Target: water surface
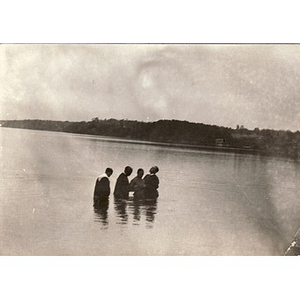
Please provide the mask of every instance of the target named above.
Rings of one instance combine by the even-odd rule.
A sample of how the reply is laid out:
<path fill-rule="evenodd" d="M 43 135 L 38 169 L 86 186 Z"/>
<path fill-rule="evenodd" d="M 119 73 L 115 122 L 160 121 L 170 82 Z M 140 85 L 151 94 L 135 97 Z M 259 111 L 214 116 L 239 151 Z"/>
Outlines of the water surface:
<path fill-rule="evenodd" d="M 4 128 L 0 128 L 1 155 L 0 212 L 0 255 L 283 255 L 289 244 L 300 226 L 300 207 L 299 196 L 300 168 L 298 163 L 287 159 L 269 158 L 252 155 L 180 149 L 147 144 L 128 143 L 122 140 L 63 133 Z M 152 165 L 158 165 L 160 169 L 158 174 L 160 181 L 158 201 L 136 201 L 131 198 L 127 201 L 116 201 L 111 196 L 109 202 L 94 211 L 92 198 L 95 180 L 109 166 L 115 170 L 111 178 L 112 190 L 117 178 L 127 164 L 135 169 L 130 179 L 134 177 L 137 169 L 141 167 L 147 172 Z"/>

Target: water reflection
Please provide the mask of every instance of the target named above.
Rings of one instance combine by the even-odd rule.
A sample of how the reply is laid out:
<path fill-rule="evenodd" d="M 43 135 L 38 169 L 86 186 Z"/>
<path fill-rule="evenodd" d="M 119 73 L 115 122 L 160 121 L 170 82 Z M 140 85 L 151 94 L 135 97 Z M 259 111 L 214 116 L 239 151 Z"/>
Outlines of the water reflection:
<path fill-rule="evenodd" d="M 128 224 L 131 219 L 133 225 L 139 225 L 144 222 L 147 228 L 152 228 L 155 220 L 155 216 L 157 213 L 157 199 L 143 199 L 135 197 L 129 197 L 129 200 L 123 199 L 119 199 L 114 197 L 114 208 L 116 219 L 116 224 Z M 108 221 L 109 213 L 109 200 L 101 201 L 97 203 L 94 203 L 94 221 L 99 222 L 107 228 L 109 223 Z"/>
<path fill-rule="evenodd" d="M 153 223 L 154 223 L 156 212 L 157 214 L 157 198 L 155 199 L 143 199 L 135 197 L 133 197 L 129 199 L 128 203 L 129 209 L 132 212 L 133 216 L 133 224 L 135 225 L 139 225 L 140 221 L 141 221 L 142 215 L 145 215 L 146 223 L 147 228 L 151 228 Z"/>
<path fill-rule="evenodd" d="M 101 222 L 105 227 L 108 226 L 108 217 L 109 199 L 105 200 L 94 203 L 94 214 L 95 212 L 94 220 L 97 222 Z"/>
<path fill-rule="evenodd" d="M 126 209 L 127 204 L 127 200 L 125 199 L 121 199 L 114 197 L 114 206 L 117 218 L 117 223 L 124 224 L 126 224 L 128 220 L 128 215 Z"/>

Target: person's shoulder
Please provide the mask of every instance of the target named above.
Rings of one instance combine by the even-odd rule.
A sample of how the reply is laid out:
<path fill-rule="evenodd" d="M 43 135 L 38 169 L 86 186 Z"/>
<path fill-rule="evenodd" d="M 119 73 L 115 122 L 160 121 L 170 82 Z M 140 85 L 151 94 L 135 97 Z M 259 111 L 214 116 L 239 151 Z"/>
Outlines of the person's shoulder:
<path fill-rule="evenodd" d="M 126 175 L 123 173 L 122 173 L 118 176 L 117 181 L 119 181 L 123 182 L 127 179 L 128 180 Z"/>
<path fill-rule="evenodd" d="M 102 178 L 99 180 L 98 181 L 99 184 L 103 184 L 109 180 L 104 180 L 106 179 Z"/>
<path fill-rule="evenodd" d="M 148 179 L 152 177 L 150 176 L 152 175 L 148 174 L 143 178 L 143 180 L 147 180 Z"/>

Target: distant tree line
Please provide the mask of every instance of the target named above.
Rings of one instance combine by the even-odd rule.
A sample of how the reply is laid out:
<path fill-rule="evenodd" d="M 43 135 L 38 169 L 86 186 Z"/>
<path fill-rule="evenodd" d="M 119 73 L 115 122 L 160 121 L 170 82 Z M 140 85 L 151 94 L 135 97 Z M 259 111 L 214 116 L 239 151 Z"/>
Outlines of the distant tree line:
<path fill-rule="evenodd" d="M 191 146 L 208 147 L 218 150 L 223 150 L 250 151 L 268 155 L 274 155 L 299 159 L 300 155 L 300 132 L 280 131 L 265 129 L 261 130 L 257 128 L 253 130 L 248 130 L 242 126 L 235 129 L 199 123 L 194 123 L 186 121 L 170 120 L 161 120 L 154 122 L 146 122 L 127 120 L 106 119 L 101 120 L 96 117 L 90 121 L 72 122 L 66 121 L 34 120 L 10 120 L 0 121 L 1 126 L 6 127 L 53 131 L 115 137 L 154 142 L 176 144 L 182 144 Z"/>

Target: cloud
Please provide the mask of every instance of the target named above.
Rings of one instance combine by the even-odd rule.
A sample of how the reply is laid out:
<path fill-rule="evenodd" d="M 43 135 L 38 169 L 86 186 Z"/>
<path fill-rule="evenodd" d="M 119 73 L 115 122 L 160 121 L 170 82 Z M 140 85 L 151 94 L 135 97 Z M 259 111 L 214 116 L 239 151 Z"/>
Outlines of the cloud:
<path fill-rule="evenodd" d="M 0 119 L 14 119 L 33 118 L 63 120 L 89 120 L 93 117 L 106 118 L 122 118 L 142 120 L 177 119 L 235 127 L 238 123 L 249 127 L 265 127 L 297 130 L 299 126 L 299 106 L 300 48 L 296 45 L 83 45 L 51 45 L 0 45 L 1 112 Z"/>

